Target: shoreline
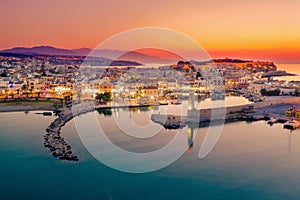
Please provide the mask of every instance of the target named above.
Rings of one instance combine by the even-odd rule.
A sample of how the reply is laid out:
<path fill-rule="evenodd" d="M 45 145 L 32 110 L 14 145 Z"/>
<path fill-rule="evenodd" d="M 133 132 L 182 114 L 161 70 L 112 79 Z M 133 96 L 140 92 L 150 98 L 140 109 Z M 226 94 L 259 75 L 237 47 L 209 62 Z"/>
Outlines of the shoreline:
<path fill-rule="evenodd" d="M 43 110 L 48 111 L 52 111 L 56 109 L 53 107 L 53 103 L 55 102 L 29 102 L 23 101 L 25 102 L 1 102 L 0 105 L 0 112 L 21 112 Z"/>
<path fill-rule="evenodd" d="M 84 104 L 73 105 L 71 109 L 71 107 L 65 107 L 61 108 L 56 119 L 46 128 L 46 133 L 44 136 L 44 146 L 49 149 L 51 153 L 55 158 L 59 158 L 62 160 L 75 161 L 79 161 L 79 157 L 72 152 L 72 148 L 64 139 L 61 135 L 61 129 L 67 123 L 75 117 L 96 110 L 96 109 L 93 103 L 86 103 Z M 288 106 L 298 103 L 296 104 L 300 105 L 300 97 L 292 97 L 290 98 L 275 98 L 270 101 L 263 102 L 252 104 L 255 110 L 255 112 L 251 114 L 238 112 L 228 113 L 223 120 L 226 122 L 240 120 L 249 120 L 247 119 L 256 120 L 266 119 L 266 114 L 270 116 L 270 117 L 276 114 L 273 110 L 278 110 L 278 106 L 284 106 L 281 110 L 282 113 Z M 162 125 L 166 128 L 166 125 L 170 127 L 171 129 L 175 128 L 177 129 L 188 124 L 188 123 L 193 122 L 192 118 L 182 116 L 178 117 L 174 116 L 171 120 L 166 120 L 166 116 L 159 115 L 159 119 L 155 119 L 153 115 L 151 117 L 152 121 L 157 123 L 161 122 L 161 117 L 163 117 L 163 121 Z M 219 120 L 211 115 L 210 118 L 206 119 L 202 118 L 199 119 L 198 125 L 204 125 L 208 122 L 216 122 Z M 270 107 L 273 107 L 272 113 L 270 109 Z M 270 113 L 266 113 L 265 111 L 269 111 Z M 259 110 L 261 112 L 256 112 Z"/>
<path fill-rule="evenodd" d="M 43 110 L 48 111 L 52 111 L 56 110 L 53 105 L 53 104 L 58 102 L 52 101 L 26 101 L 16 102 L 10 101 L 12 102 L 1 102 L 0 105 L 0 113 L 3 112 L 17 112 L 32 111 Z M 266 97 L 266 100 L 262 102 L 242 105 L 240 106 L 246 106 L 251 105 L 255 107 L 255 109 L 257 109 L 265 107 L 270 105 L 296 103 L 294 104 L 300 103 L 300 97 L 275 96 L 274 97 L 270 96 L 272 97 Z M 124 106 L 126 105 L 118 106 L 110 106 L 94 105 L 93 102 L 90 106 L 88 102 L 86 105 L 88 105 L 96 110 L 106 109 L 127 108 L 145 107 L 154 106 L 162 106 L 160 105 L 130 105 Z M 226 109 L 232 106 L 228 106 L 226 107 L 221 107 Z M 65 107 L 64 105 L 63 107 L 57 109 L 61 109 Z M 79 105 L 79 109 L 81 107 L 80 103 Z"/>

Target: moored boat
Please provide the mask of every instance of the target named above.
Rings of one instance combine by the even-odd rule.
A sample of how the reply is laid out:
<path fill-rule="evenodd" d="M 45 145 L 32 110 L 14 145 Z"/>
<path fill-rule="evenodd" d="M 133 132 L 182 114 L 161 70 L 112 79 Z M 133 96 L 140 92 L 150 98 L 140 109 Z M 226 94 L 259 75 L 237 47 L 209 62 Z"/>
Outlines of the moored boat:
<path fill-rule="evenodd" d="M 170 102 L 171 104 L 178 105 L 182 103 L 183 102 L 179 99 L 171 99 Z"/>
<path fill-rule="evenodd" d="M 271 117 L 267 122 L 267 123 L 271 125 L 277 122 L 279 120 L 276 118 Z"/>
<path fill-rule="evenodd" d="M 284 123 L 284 128 L 288 129 L 292 129 L 293 130 L 300 127 L 300 122 L 296 120 L 290 120 L 292 121 L 288 121 Z"/>
<path fill-rule="evenodd" d="M 170 103 L 166 100 L 159 100 L 159 104 L 162 105 L 168 105 Z"/>

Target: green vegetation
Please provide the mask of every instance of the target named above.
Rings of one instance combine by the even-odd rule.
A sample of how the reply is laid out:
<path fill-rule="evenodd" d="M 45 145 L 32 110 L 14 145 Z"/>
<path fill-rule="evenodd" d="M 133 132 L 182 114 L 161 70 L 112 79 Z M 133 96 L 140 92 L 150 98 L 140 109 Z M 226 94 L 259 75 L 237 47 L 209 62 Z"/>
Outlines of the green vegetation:
<path fill-rule="evenodd" d="M 300 96 L 300 92 L 299 89 L 295 89 L 295 90 L 294 94 L 295 92 L 295 96 Z"/>
<path fill-rule="evenodd" d="M 1 73 L 0 76 L 1 77 L 9 77 L 7 75 L 7 71 L 5 71 Z"/>
<path fill-rule="evenodd" d="M 94 98 L 99 102 L 107 102 L 112 100 L 112 96 L 111 92 L 105 92 L 104 93 L 96 94 L 98 95 Z"/>
<path fill-rule="evenodd" d="M 271 90 L 261 89 L 260 91 L 261 95 L 266 96 L 279 96 L 281 93 L 280 89 L 276 88 L 278 89 Z"/>
<path fill-rule="evenodd" d="M 54 108 L 57 109 L 61 107 L 61 103 L 58 102 L 54 102 L 53 105 Z"/>

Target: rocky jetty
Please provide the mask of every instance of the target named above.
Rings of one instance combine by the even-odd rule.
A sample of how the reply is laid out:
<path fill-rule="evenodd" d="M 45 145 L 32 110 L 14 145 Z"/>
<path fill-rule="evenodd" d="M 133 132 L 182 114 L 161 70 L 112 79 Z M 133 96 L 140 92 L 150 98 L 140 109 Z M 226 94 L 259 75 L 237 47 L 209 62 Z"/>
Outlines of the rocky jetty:
<path fill-rule="evenodd" d="M 43 139 L 45 139 L 44 144 L 45 147 L 49 148 L 52 153 L 53 156 L 56 157 L 60 158 L 62 160 L 77 161 L 79 160 L 77 156 L 73 154 L 72 149 L 71 151 L 71 146 L 66 143 L 63 137 L 61 137 L 61 127 L 62 127 L 69 121 L 73 118 L 73 113 L 72 115 L 71 109 L 68 109 L 59 113 L 58 112 L 58 117 L 47 127 L 46 132 L 47 132 Z"/>

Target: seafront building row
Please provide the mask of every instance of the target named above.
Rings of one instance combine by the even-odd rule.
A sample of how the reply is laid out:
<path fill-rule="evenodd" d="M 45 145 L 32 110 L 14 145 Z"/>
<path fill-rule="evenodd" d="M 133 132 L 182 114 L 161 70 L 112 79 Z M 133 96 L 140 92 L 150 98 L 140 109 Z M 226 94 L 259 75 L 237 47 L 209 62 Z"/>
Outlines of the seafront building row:
<path fill-rule="evenodd" d="M 280 95 L 292 95 L 296 94 L 300 87 L 300 83 L 295 81 L 291 82 L 273 80 L 273 76 L 269 73 L 278 73 L 275 65 L 270 62 L 238 62 L 230 60 L 219 60 L 209 63 L 194 63 L 181 61 L 173 65 L 164 66 L 153 68 L 117 66 L 98 66 L 86 65 L 83 67 L 76 62 L 72 63 L 72 59 L 69 58 L 66 63 L 62 62 L 54 62 L 49 59 L 43 59 L 32 57 L 27 58 L 8 57 L 2 56 L 0 64 L 0 99 L 17 98 L 63 98 L 71 96 L 76 99 L 85 98 L 93 98 L 100 93 L 111 93 L 115 102 L 132 102 L 142 104 L 153 102 L 157 102 L 172 92 L 179 96 L 188 94 L 191 89 L 197 94 L 202 95 L 212 93 L 216 90 L 224 91 L 234 89 L 259 95 L 263 89 L 267 91 L 274 90 L 280 90 Z"/>

